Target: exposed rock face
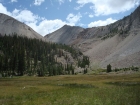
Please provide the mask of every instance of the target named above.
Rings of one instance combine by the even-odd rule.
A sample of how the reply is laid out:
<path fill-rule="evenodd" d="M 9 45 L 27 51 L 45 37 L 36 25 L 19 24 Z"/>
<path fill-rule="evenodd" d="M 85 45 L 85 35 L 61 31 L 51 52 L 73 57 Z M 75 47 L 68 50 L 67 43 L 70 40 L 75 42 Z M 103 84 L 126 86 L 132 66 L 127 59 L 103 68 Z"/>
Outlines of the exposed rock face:
<path fill-rule="evenodd" d="M 32 28 L 28 26 L 23 23 L 22 23 L 11 17 L 7 15 L 0 13 L 0 34 L 2 35 L 6 35 L 4 34 L 8 35 L 12 35 L 12 33 L 16 33 L 18 35 L 25 36 L 31 38 L 35 38 L 39 39 L 42 38 L 43 40 L 43 37 L 32 29 Z"/>
<path fill-rule="evenodd" d="M 85 55 L 89 56 L 91 61 L 91 65 L 94 69 L 94 67 L 99 67 L 106 68 L 106 65 L 110 64 L 114 67 L 112 68 L 119 67 L 129 67 L 133 65 L 134 66 L 139 66 L 140 68 L 140 5 L 132 14 L 112 24 L 106 26 L 89 28 L 85 29 L 75 27 L 65 26 L 58 30 L 47 36 L 44 37 L 47 38 L 51 41 L 54 42 L 69 44 L 70 44 L 74 45 L 76 48 L 81 50 Z M 74 37 L 74 38 L 72 37 L 73 35 Z"/>

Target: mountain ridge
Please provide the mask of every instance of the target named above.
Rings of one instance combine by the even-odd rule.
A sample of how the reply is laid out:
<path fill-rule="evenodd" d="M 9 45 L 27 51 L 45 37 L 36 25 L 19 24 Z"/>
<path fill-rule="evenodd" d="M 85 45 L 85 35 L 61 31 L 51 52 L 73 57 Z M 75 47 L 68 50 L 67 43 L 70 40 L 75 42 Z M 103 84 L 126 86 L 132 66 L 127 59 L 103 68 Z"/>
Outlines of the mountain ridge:
<path fill-rule="evenodd" d="M 57 31 L 57 30 L 54 32 L 43 37 L 53 42 L 58 43 L 69 44 L 67 43 L 71 44 L 71 39 L 76 39 L 76 35 L 80 32 L 83 31 L 83 28 L 82 28 L 78 26 L 73 26 L 65 25 L 62 27 Z M 72 31 L 69 31 L 70 30 Z"/>
<path fill-rule="evenodd" d="M 29 38 L 32 38 L 43 39 L 43 37 L 32 29 L 32 28 L 21 22 L 15 19 L 14 18 L 2 13 L 0 13 L 0 33 L 2 36 L 7 35 L 17 34 L 17 35 L 21 36 L 25 36 Z"/>
<path fill-rule="evenodd" d="M 78 33 L 77 36 L 78 37 L 83 37 L 83 38 L 85 37 L 84 34 L 88 36 L 89 38 L 94 37 L 96 37 L 94 36 L 95 34 L 97 38 L 98 37 L 101 37 L 112 32 L 112 33 L 114 32 L 115 34 L 115 32 L 123 30 L 124 31 L 129 31 L 127 30 L 132 29 L 131 25 L 132 26 L 133 24 L 133 29 L 135 26 L 136 28 L 138 24 L 137 20 L 138 21 L 140 21 L 139 14 L 140 16 L 140 6 L 138 7 L 137 7 L 135 11 L 129 15 L 124 17 L 124 18 L 117 21 L 108 25 L 104 26 L 95 27 L 89 28 L 85 28 L 85 29 L 81 27 L 80 28 L 84 29 Z M 71 28 L 78 27 L 80 26 L 73 26 L 65 25 L 63 26 L 59 29 L 54 32 L 53 32 L 49 34 L 45 35 L 45 39 L 46 38 L 52 37 L 51 38 L 50 40 L 54 40 L 54 39 L 56 40 L 55 36 L 54 38 L 51 36 L 55 35 L 56 31 L 58 34 L 58 31 L 63 29 L 64 31 L 66 27 L 69 27 L 69 30 L 71 30 Z M 58 41 L 56 42 L 62 43 L 64 42 L 60 42 Z M 100 33 L 97 32 L 100 31 Z M 75 33 L 76 32 L 72 33 L 75 34 Z M 126 32 L 122 33 L 125 34 L 125 33 Z M 62 35 L 64 34 L 62 33 L 61 33 Z M 137 21 L 135 21 L 136 19 Z M 92 36 L 91 34 L 92 32 Z M 124 21 L 125 20 L 127 21 Z M 116 29 L 117 28 L 119 29 Z"/>
<path fill-rule="evenodd" d="M 91 62 L 91 66 L 90 64 L 91 69 L 98 68 L 106 68 L 106 65 L 111 64 L 113 68 L 120 68 L 125 67 L 136 66 L 140 67 L 140 16 L 140 5 L 134 12 L 120 20 L 116 22 L 109 25 L 97 27 L 87 28 L 85 29 L 81 27 L 77 26 L 71 26 L 65 25 L 59 29 L 52 33 L 43 37 L 36 32 L 30 27 L 7 15 L 0 13 L 0 35 L 4 36 L 5 35 L 13 35 L 15 34 L 20 36 L 24 36 L 30 38 L 42 39 L 47 41 L 64 44 L 71 45 L 78 50 L 79 50 L 85 55 L 89 57 Z"/>
<path fill-rule="evenodd" d="M 116 22 L 109 25 L 97 27 L 88 28 L 84 29 L 78 33 L 75 33 L 78 31 L 71 31 L 70 25 L 68 30 L 67 28 L 67 33 L 63 34 L 63 32 L 59 33 L 61 29 L 61 31 L 66 27 L 64 26 L 51 34 L 48 35 L 50 36 L 45 36 L 46 39 L 46 37 L 51 41 L 57 40 L 57 43 L 63 43 L 63 41 L 67 40 L 67 36 L 68 38 L 70 34 L 69 33 L 72 32 L 71 34 L 75 34 L 75 39 L 69 39 L 69 42 L 68 42 L 64 44 L 72 45 L 77 49 L 78 49 L 84 53 L 85 55 L 89 56 L 90 59 L 92 63 L 91 64 L 91 68 L 99 67 L 104 68 L 106 68 L 106 65 L 110 64 L 114 67 L 113 68 L 118 67 L 120 68 L 125 67 L 129 67 L 133 65 L 136 66 L 140 66 L 139 60 L 140 62 L 140 55 L 139 57 L 140 51 L 140 46 L 139 48 L 140 42 L 140 5 L 134 12 L 120 20 L 116 21 Z M 64 40 L 59 40 L 56 36 L 59 34 L 63 39 Z M 64 38 L 62 37 L 65 36 Z"/>

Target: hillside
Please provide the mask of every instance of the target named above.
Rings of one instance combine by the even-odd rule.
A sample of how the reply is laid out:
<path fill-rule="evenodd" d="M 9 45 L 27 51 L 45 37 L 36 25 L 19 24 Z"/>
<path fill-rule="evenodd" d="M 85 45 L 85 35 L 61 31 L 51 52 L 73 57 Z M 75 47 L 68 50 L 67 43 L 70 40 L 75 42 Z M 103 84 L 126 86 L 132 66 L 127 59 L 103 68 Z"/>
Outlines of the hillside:
<path fill-rule="evenodd" d="M 4 77 L 12 75 L 21 75 L 19 76 L 26 75 L 32 75 L 45 76 L 49 75 L 50 76 L 57 75 L 72 74 L 76 73 L 75 68 L 79 67 L 84 68 L 90 63 L 88 57 L 82 55 L 82 53 L 69 46 L 61 44 L 58 44 L 46 42 L 38 39 L 33 39 L 25 37 L 18 36 L 14 35 L 15 36 L 0 36 L 0 75 L 2 75 Z"/>
<path fill-rule="evenodd" d="M 77 34 L 83 31 L 83 28 L 76 26 L 70 27 L 72 26 L 64 25 L 63 27 L 56 31 L 52 33 L 45 36 L 45 38 L 49 40 L 50 41 L 58 43 L 69 44 L 73 43 L 72 42 L 73 39 L 74 41 L 77 37 Z"/>
<path fill-rule="evenodd" d="M 72 35 L 74 32 L 75 36 L 75 39 L 70 39 L 69 35 L 70 36 L 69 32 L 71 32 L 70 28 L 69 27 L 69 31 L 65 31 L 65 26 L 51 34 L 50 33 L 48 37 L 46 34 L 45 39 L 46 37 L 48 38 L 52 41 L 57 40 L 56 42 L 64 43 L 63 42 L 63 40 L 67 40 L 67 37 L 69 41 L 65 42 L 65 44 L 70 44 L 81 51 L 90 58 L 91 62 L 91 67 L 94 68 L 98 67 L 105 68 L 107 64 L 110 64 L 114 67 L 112 68 L 118 67 L 120 68 L 125 67 L 129 67 L 133 65 L 136 66 L 140 66 L 140 20 L 140 5 L 134 12 L 120 20 L 112 24 L 106 26 L 89 28 L 85 29 L 76 34 L 75 34 L 77 31 L 75 26 L 75 31 L 76 32 L 72 31 Z M 58 35 L 62 37 L 61 38 L 65 37 L 64 38 L 62 41 L 59 37 L 53 37 Z"/>
<path fill-rule="evenodd" d="M 43 37 L 32 29 L 32 28 L 28 26 L 23 23 L 22 23 L 15 19 L 7 15 L 0 13 L 0 35 L 4 36 L 6 34 L 7 35 L 11 35 L 15 33 L 18 35 L 23 36 L 27 36 L 25 37 L 32 38 L 43 39 Z"/>

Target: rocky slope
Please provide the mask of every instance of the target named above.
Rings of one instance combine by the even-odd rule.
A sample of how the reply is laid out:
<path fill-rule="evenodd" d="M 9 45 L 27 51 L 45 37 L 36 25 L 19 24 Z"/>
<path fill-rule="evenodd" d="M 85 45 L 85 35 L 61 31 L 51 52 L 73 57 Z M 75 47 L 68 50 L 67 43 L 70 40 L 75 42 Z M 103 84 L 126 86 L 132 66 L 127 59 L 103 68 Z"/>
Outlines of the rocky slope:
<path fill-rule="evenodd" d="M 22 23 L 11 17 L 7 15 L 0 13 L 0 33 L 2 36 L 6 34 L 7 35 L 12 35 L 13 32 L 13 34 L 16 33 L 17 35 L 24 36 L 31 38 L 35 38 L 39 39 L 42 38 L 43 40 L 43 37 L 32 29 L 32 28 L 28 26 L 23 23 Z"/>
<path fill-rule="evenodd" d="M 50 41 L 58 43 L 69 44 L 70 44 L 73 42 L 71 41 L 77 39 L 77 34 L 83 31 L 83 28 L 76 26 L 78 27 L 74 26 L 73 27 L 66 25 L 63 26 L 63 27 L 56 31 L 52 33 L 45 36 L 45 38 L 49 40 Z"/>
<path fill-rule="evenodd" d="M 92 68 L 99 67 L 105 68 L 107 66 L 106 65 L 110 64 L 114 67 L 112 68 L 119 67 L 129 67 L 133 65 L 134 66 L 140 66 L 140 18 L 140 5 L 132 14 L 112 24 L 105 26 L 100 27 L 96 27 L 85 29 L 80 28 L 80 32 L 76 27 L 65 26 L 51 34 L 45 36 L 46 39 L 47 37 L 50 41 L 68 44 L 72 44 L 73 45 L 84 53 L 84 54 L 89 56 L 91 61 L 91 66 Z M 74 34 L 74 38 L 69 36 L 73 36 Z"/>

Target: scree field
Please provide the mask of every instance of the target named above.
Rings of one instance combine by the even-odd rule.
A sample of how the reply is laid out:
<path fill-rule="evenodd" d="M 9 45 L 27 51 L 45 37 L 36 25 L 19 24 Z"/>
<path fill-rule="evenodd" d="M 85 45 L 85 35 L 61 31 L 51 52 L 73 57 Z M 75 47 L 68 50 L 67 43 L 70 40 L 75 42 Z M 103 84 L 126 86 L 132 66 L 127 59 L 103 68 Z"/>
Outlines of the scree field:
<path fill-rule="evenodd" d="M 5 78 L 0 78 L 0 105 L 140 105 L 140 74 L 116 75 L 118 74 L 113 75 L 109 75 L 105 74 L 107 75 L 85 75 L 63 76 L 41 77 L 31 77 L 25 76 L 21 77 Z"/>

